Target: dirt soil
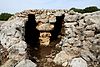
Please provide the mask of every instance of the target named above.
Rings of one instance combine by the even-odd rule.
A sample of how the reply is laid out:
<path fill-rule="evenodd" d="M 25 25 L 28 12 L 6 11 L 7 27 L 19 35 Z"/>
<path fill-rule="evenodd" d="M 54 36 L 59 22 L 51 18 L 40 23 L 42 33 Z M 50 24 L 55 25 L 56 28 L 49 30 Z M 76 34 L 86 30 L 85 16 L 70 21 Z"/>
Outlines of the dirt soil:
<path fill-rule="evenodd" d="M 57 65 L 53 62 L 53 60 L 54 58 L 57 53 L 59 53 L 60 50 L 61 52 L 61 48 L 56 48 L 55 46 L 58 42 L 59 44 L 60 39 L 57 39 L 57 40 L 50 43 L 50 46 L 39 46 L 41 47 L 37 50 L 34 49 L 30 47 L 29 46 L 28 51 L 27 49 L 29 59 L 30 59 L 38 65 L 38 67 L 61 67 L 63 66 Z"/>

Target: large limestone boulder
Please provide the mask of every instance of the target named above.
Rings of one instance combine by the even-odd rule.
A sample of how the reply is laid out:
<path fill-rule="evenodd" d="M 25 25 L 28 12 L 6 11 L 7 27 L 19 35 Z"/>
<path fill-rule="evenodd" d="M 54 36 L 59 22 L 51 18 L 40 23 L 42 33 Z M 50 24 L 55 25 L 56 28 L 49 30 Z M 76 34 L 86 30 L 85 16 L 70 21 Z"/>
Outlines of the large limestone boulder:
<path fill-rule="evenodd" d="M 70 66 L 73 67 L 88 67 L 87 64 L 87 62 L 81 58 L 76 58 L 72 59 Z"/>
<path fill-rule="evenodd" d="M 53 61 L 57 64 L 60 65 L 65 65 L 67 61 L 71 60 L 74 56 L 72 55 L 65 54 L 67 53 L 65 51 L 61 51 L 61 52 L 57 54 Z"/>
<path fill-rule="evenodd" d="M 37 65 L 30 60 L 26 59 L 24 60 L 23 60 L 16 65 L 15 67 L 36 67 Z"/>
<path fill-rule="evenodd" d="M 36 27 L 37 29 L 41 31 L 41 30 L 44 31 L 49 31 L 53 29 L 54 27 L 54 25 L 53 24 L 45 23 L 46 24 L 41 24 Z"/>

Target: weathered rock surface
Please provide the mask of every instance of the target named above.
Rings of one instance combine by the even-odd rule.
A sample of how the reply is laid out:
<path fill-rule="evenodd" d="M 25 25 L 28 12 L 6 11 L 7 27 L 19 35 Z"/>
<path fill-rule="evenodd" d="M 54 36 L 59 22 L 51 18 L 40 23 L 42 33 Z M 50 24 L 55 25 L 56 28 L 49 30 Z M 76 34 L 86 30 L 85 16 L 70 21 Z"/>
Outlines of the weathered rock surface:
<path fill-rule="evenodd" d="M 66 60 L 70 58 L 68 56 L 64 51 L 60 51 L 62 52 L 58 53 L 54 59 L 54 62 L 57 64 L 61 64 L 65 62 L 66 62 Z"/>
<path fill-rule="evenodd" d="M 39 36 L 40 42 L 40 44 L 46 46 L 48 46 L 50 42 L 50 39 L 51 33 L 45 32 L 40 32 L 40 38 Z"/>
<path fill-rule="evenodd" d="M 53 30 L 54 26 L 53 24 L 57 21 L 56 18 L 56 16 L 60 16 L 63 14 L 65 15 L 64 20 L 64 22 L 62 23 L 64 31 L 62 38 L 60 42 L 61 43 L 58 43 L 62 50 L 61 52 L 56 55 L 53 61 L 57 64 L 64 66 L 70 65 L 70 61 L 72 67 L 81 67 L 81 66 L 85 67 L 89 66 L 88 67 L 94 66 L 92 67 L 100 66 L 100 30 L 100 11 L 95 12 L 91 13 L 88 13 L 82 14 L 71 11 L 68 12 L 67 10 L 28 10 L 18 13 L 16 13 L 15 16 L 13 16 L 7 21 L 1 25 L 0 30 L 0 43 L 6 51 L 4 51 L 8 53 L 6 54 L 7 53 L 2 54 L 2 49 L 0 49 L 0 54 L 5 56 L 1 56 L 0 60 L 1 62 L 4 57 L 6 59 L 2 61 L 4 62 L 4 64 L 0 63 L 2 66 L 0 67 L 15 67 L 13 66 L 20 67 L 27 67 L 28 64 L 31 67 L 31 63 L 35 67 L 36 67 L 36 63 L 35 65 L 31 60 L 25 59 L 27 58 L 27 54 L 26 49 L 27 49 L 27 45 L 25 41 L 24 34 L 25 36 L 25 24 L 28 19 L 28 14 L 35 14 L 35 19 L 38 25 L 37 24 L 37 28 L 40 32 L 42 29 L 42 31 L 39 38 L 41 41 L 40 43 L 44 45 L 49 45 L 50 41 L 50 37 L 53 35 L 51 35 L 50 30 Z M 50 62 L 52 62 L 50 58 L 47 60 Z M 48 30 L 49 32 L 47 32 Z M 76 65 L 78 66 L 75 66 Z"/>
<path fill-rule="evenodd" d="M 87 62 L 81 58 L 76 58 L 72 59 L 70 66 L 73 67 L 88 67 L 87 64 Z"/>
<path fill-rule="evenodd" d="M 74 57 L 72 59 L 76 57 L 80 57 L 80 56 L 84 59 L 74 59 L 76 60 L 75 63 L 73 59 L 72 62 L 72 67 L 82 67 L 82 63 L 83 65 L 83 67 L 87 67 L 88 65 L 88 67 L 93 66 L 93 67 L 95 66 L 99 66 L 100 64 L 97 63 L 100 63 L 98 59 L 100 50 L 98 50 L 100 46 L 100 36 L 99 38 L 100 30 L 99 32 L 100 25 L 99 27 L 100 23 L 100 14 L 98 14 L 99 12 L 88 13 L 81 15 L 83 14 L 75 13 L 69 13 L 71 12 L 65 14 L 64 22 L 65 20 L 64 25 L 65 35 L 62 39 L 59 44 L 62 48 L 62 52 L 63 51 L 68 55 L 66 56 L 70 57 L 70 55 Z M 62 64 L 64 66 L 68 65 L 71 63 L 67 60 L 69 59 L 66 59 L 67 62 L 62 62 L 64 63 L 60 62 L 60 61 L 60 60 L 56 62 L 55 63 L 59 62 L 59 64 Z M 57 57 L 59 54 L 59 53 L 58 53 L 55 58 L 54 60 L 57 59 Z M 60 56 L 58 57 L 59 59 L 61 55 L 62 57 L 63 53 L 62 55 L 60 52 Z M 95 61 L 96 63 L 96 64 L 94 63 Z"/>
<path fill-rule="evenodd" d="M 8 21 L 1 25 L 0 38 L 1 45 L 8 51 L 8 56 L 4 57 L 9 59 L 6 60 L 8 60 L 4 65 L 3 67 L 13 67 L 15 65 L 17 65 L 15 64 L 23 59 L 25 59 L 26 53 L 27 55 L 26 51 L 27 45 L 25 41 L 24 40 L 24 24 L 26 19 L 21 18 L 17 17 L 13 19 Z M 14 64 L 13 62 L 14 59 Z"/>
<path fill-rule="evenodd" d="M 30 60 L 26 59 L 27 60 L 23 60 L 18 63 L 15 67 L 36 67 L 37 65 Z"/>

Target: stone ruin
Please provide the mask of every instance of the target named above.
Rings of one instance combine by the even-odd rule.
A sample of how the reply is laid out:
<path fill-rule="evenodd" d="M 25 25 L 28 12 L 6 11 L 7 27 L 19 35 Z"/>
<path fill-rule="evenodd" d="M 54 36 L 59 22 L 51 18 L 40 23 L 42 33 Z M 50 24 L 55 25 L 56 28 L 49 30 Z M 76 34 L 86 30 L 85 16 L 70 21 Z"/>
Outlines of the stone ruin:
<path fill-rule="evenodd" d="M 62 50 L 58 53 L 56 55 L 53 59 L 53 62 L 58 65 L 61 65 L 63 67 L 100 67 L 100 11 L 95 12 L 91 13 L 85 13 L 83 14 L 72 11 L 64 10 L 25 10 L 25 11 L 18 13 L 17 13 L 13 16 L 7 21 L 1 25 L 0 30 L 0 63 L 1 67 L 37 67 L 37 64 L 29 59 L 27 53 L 26 48 L 27 50 L 29 44 L 34 49 L 38 47 L 44 46 L 46 47 L 51 46 L 50 43 L 57 40 L 58 38 L 62 39 L 54 46 L 57 48 Z M 55 66 L 51 66 L 49 67 L 53 67 Z M 31 45 L 34 44 L 36 45 Z M 46 67 L 45 65 L 44 67 Z"/>

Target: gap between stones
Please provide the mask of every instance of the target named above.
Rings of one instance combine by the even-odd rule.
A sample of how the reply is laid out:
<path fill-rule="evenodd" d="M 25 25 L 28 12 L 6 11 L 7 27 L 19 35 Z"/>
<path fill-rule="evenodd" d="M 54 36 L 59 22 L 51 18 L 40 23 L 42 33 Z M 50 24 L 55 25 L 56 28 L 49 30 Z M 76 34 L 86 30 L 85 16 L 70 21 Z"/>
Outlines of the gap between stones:
<path fill-rule="evenodd" d="M 51 30 L 42 30 L 38 31 L 40 30 L 37 30 L 36 25 L 37 27 L 38 23 L 36 23 L 35 19 L 35 15 L 31 14 L 28 15 L 28 20 L 25 25 L 25 37 L 24 35 L 25 39 L 25 43 L 26 41 L 28 48 L 27 46 L 27 50 L 28 56 L 27 57 L 34 62 L 37 63 L 38 67 L 45 67 L 43 66 L 48 67 L 48 66 L 51 67 L 49 66 L 54 67 L 59 67 L 59 66 L 54 64 L 53 61 L 53 60 L 55 56 L 61 49 L 56 48 L 55 46 L 58 42 L 59 44 L 59 42 L 61 38 L 58 38 L 58 35 L 61 35 L 62 23 L 63 21 L 64 23 L 64 15 L 60 16 L 56 16 L 56 22 L 52 25 L 54 25 L 54 28 Z M 49 45 L 48 46 L 44 45 L 41 45 L 40 39 L 39 39 L 41 31 L 43 34 L 44 33 L 48 33 L 52 36 L 49 36 L 47 35 L 49 34 L 44 35 L 44 37 L 47 36 L 48 36 L 48 39 L 49 37 L 49 43 L 48 41 Z"/>

